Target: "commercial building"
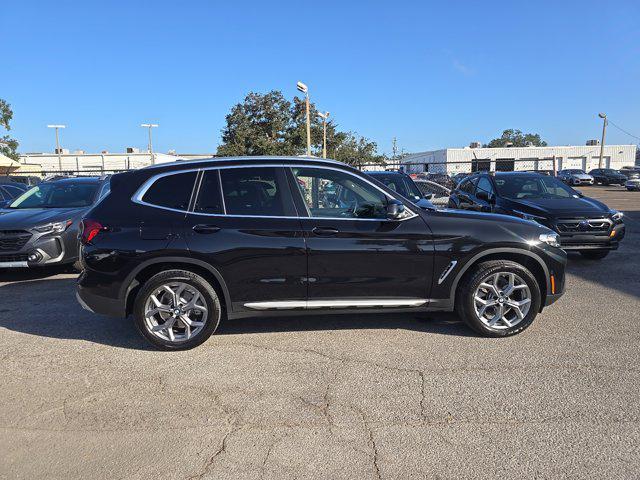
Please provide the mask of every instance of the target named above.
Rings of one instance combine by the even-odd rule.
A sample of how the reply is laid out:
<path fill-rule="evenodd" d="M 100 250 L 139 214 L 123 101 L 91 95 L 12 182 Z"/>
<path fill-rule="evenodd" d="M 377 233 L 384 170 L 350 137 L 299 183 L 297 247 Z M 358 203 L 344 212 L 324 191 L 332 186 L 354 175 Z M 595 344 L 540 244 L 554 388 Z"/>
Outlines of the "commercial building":
<path fill-rule="evenodd" d="M 31 172 L 37 174 L 41 172 L 51 173 L 56 172 L 85 171 L 89 172 L 112 171 L 142 168 L 154 164 L 158 164 L 182 160 L 209 158 L 215 155 L 206 153 L 200 154 L 154 153 L 140 152 L 134 148 L 128 148 L 125 153 L 111 153 L 107 152 L 97 153 L 86 153 L 82 151 L 70 152 L 65 149 L 61 149 L 60 153 L 29 153 L 21 154 L 19 161 L 21 165 L 20 172 Z"/>
<path fill-rule="evenodd" d="M 401 161 L 403 170 L 409 173 L 419 173 L 424 172 L 453 174 L 484 170 L 497 171 L 530 170 L 551 172 L 569 168 L 582 169 L 586 171 L 599 167 L 600 146 L 594 141 L 590 141 L 584 146 L 567 146 L 482 148 L 476 142 L 465 148 L 452 148 L 416 153 L 405 156 Z M 636 145 L 605 145 L 603 155 L 602 167 L 618 169 L 624 166 L 634 165 L 636 160 Z"/>

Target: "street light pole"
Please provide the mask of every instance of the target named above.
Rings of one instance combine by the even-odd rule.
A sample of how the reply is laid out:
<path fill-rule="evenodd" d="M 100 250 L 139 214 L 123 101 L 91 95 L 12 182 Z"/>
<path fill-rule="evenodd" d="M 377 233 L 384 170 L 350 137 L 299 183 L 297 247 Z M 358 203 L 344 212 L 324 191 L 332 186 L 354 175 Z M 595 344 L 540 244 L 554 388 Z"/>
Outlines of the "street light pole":
<path fill-rule="evenodd" d="M 323 121 L 323 158 L 327 159 L 327 150 L 326 129 L 327 119 L 331 113 L 328 112 L 323 113 L 318 113 L 318 115 Z"/>
<path fill-rule="evenodd" d="M 603 157 L 605 141 L 606 129 L 608 123 L 607 119 L 607 115 L 604 113 L 599 113 L 598 116 L 603 119 L 603 123 L 602 136 L 600 148 L 599 165 L 598 169 L 599 168 L 603 168 Z"/>
<path fill-rule="evenodd" d="M 153 153 L 152 138 L 152 128 L 156 128 L 160 125 L 156 124 L 145 123 L 140 125 L 140 126 L 144 128 L 148 128 L 148 152 L 150 153 L 151 159 L 152 164 L 155 164 L 155 158 Z"/>
<path fill-rule="evenodd" d="M 64 125 L 57 124 L 55 125 L 47 125 L 47 128 L 51 128 L 55 129 L 56 149 L 56 153 L 58 154 L 59 166 L 59 170 L 62 171 L 62 167 L 61 154 L 59 139 L 59 129 L 62 128 L 66 128 L 66 126 Z"/>
<path fill-rule="evenodd" d="M 310 121 L 310 106 L 308 89 L 307 85 L 299 81 L 297 83 L 297 89 L 305 94 L 306 100 L 306 125 L 307 147 L 307 156 L 311 156 L 311 144 Z"/>

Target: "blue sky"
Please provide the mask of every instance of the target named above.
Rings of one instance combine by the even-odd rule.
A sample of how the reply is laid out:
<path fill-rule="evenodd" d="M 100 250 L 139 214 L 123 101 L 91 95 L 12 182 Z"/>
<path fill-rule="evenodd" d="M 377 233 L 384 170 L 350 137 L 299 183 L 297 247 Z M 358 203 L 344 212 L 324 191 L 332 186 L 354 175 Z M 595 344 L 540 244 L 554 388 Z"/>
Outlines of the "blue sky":
<path fill-rule="evenodd" d="M 322 110 L 329 110 L 342 129 L 353 130 L 379 143 L 380 150 L 389 153 L 394 135 L 405 152 L 466 145 L 472 140 L 489 141 L 508 127 L 540 133 L 550 144 L 583 144 L 587 138 L 599 138 L 601 125 L 596 112 L 605 110 L 613 122 L 640 137 L 640 1 L 473 1 L 315 2 L 171 1 L 57 1 L 3 0 L 0 15 L 2 27 L 0 95 L 14 106 L 13 134 L 21 143 L 21 151 L 52 151 L 54 136 L 47 123 L 64 123 L 69 126 L 62 134 L 62 146 L 72 149 L 121 151 L 127 146 L 146 146 L 146 133 L 138 124 L 149 121 L 160 123 L 153 140 L 157 151 L 213 152 L 218 144 L 226 112 L 248 92 L 279 89 L 292 99 L 297 79 L 308 83 L 312 99 Z M 607 143 L 637 143 L 634 139 L 610 127 Z"/>

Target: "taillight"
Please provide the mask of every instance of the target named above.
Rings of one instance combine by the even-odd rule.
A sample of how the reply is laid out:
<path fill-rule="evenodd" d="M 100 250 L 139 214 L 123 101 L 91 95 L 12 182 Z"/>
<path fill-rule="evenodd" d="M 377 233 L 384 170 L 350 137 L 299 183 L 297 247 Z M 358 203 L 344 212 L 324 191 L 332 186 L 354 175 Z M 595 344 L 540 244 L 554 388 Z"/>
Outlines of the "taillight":
<path fill-rule="evenodd" d="M 80 226 L 80 239 L 81 243 L 85 245 L 90 243 L 100 232 L 106 229 L 102 224 L 94 220 L 88 219 L 82 219 Z"/>

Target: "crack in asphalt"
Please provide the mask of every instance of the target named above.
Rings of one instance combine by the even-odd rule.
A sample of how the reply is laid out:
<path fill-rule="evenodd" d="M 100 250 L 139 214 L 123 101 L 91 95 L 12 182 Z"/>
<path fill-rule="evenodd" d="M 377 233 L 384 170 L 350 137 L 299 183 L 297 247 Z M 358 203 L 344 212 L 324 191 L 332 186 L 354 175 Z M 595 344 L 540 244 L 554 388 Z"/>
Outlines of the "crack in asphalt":
<path fill-rule="evenodd" d="M 372 461 L 372 465 L 375 475 L 378 480 L 382 480 L 378 458 L 378 450 L 372 428 L 367 420 L 366 416 L 363 411 L 359 408 L 353 405 L 349 405 L 355 412 L 359 414 L 362 420 L 363 425 L 368 438 L 368 444 L 371 452 L 370 456 Z"/>
<path fill-rule="evenodd" d="M 216 460 L 219 456 L 226 453 L 227 447 L 227 442 L 230 436 L 236 433 L 241 427 L 236 424 L 234 419 L 234 421 L 230 423 L 230 427 L 224 436 L 218 449 L 210 456 L 208 460 L 203 467 L 201 472 L 197 474 L 187 477 L 188 480 L 194 480 L 201 479 L 211 471 Z"/>

